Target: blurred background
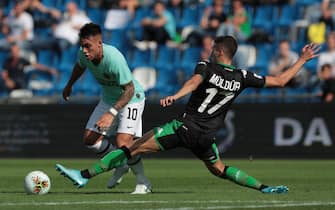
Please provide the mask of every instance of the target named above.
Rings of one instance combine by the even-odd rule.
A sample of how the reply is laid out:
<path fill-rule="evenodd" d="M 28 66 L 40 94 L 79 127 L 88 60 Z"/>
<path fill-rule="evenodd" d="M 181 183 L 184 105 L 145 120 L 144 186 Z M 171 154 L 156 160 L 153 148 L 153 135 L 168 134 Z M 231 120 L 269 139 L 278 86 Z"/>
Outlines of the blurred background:
<path fill-rule="evenodd" d="M 115 46 L 124 54 L 135 78 L 142 84 L 146 92 L 147 102 L 144 114 L 144 131 L 175 117 L 183 111 L 183 104 L 187 101 L 187 97 L 174 106 L 163 110 L 158 104 L 160 98 L 173 93 L 190 77 L 197 61 L 210 59 L 212 41 L 215 36 L 230 35 L 236 37 L 239 43 L 239 48 L 233 63 L 239 68 L 249 70 L 261 75 L 278 75 L 296 61 L 304 44 L 314 42 L 321 45 L 321 52 L 319 57 L 308 62 L 296 77 L 290 81 L 286 88 L 278 89 L 248 89 L 243 92 L 227 116 L 226 122 L 218 136 L 220 152 L 229 157 L 327 158 L 335 158 L 334 140 L 335 130 L 334 98 L 335 90 L 335 1 L 331 0 L 198 0 L 169 0 L 161 1 L 139 0 L 25 0 L 18 1 L 1 0 L 0 8 L 0 157 L 53 157 L 57 156 L 72 157 L 94 157 L 84 147 L 81 142 L 81 134 L 88 118 L 101 92 L 99 85 L 88 72 L 74 86 L 72 97 L 69 103 L 65 103 L 60 95 L 70 75 L 77 58 L 79 28 L 88 21 L 100 24 L 103 30 L 103 38 L 104 42 Z M 162 25 L 159 20 L 163 17 L 167 20 Z M 176 151 L 181 157 L 190 155 Z"/>

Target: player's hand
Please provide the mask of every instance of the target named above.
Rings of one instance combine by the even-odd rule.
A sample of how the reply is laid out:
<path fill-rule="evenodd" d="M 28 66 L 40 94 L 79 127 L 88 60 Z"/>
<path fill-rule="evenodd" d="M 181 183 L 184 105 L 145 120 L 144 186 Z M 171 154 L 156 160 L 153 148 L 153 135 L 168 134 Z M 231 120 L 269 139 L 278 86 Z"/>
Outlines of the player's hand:
<path fill-rule="evenodd" d="M 62 94 L 65 101 L 68 101 L 72 92 L 72 87 L 67 85 L 68 86 L 65 86 L 64 90 L 63 88 L 63 93 Z"/>
<path fill-rule="evenodd" d="M 177 99 L 173 96 L 168 96 L 160 100 L 160 105 L 164 107 L 172 105 L 175 101 Z"/>
<path fill-rule="evenodd" d="M 114 117 L 111 113 L 107 112 L 105 113 L 104 113 L 96 123 L 95 126 L 100 132 L 105 133 L 109 130 L 111 126 L 114 119 Z"/>
<path fill-rule="evenodd" d="M 308 61 L 313 58 L 318 56 L 319 55 L 318 52 L 320 51 L 321 47 L 321 46 L 314 43 L 310 43 L 310 44 L 305 45 L 302 50 L 301 56 L 300 57 L 306 61 Z"/>

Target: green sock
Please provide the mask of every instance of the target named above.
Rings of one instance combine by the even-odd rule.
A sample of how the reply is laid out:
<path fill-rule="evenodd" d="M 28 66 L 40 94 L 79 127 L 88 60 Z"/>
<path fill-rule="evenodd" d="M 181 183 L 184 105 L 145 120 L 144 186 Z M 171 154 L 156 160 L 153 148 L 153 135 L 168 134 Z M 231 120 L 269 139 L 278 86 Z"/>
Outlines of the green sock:
<path fill-rule="evenodd" d="M 261 188 L 262 184 L 256 179 L 250 176 L 243 171 L 237 168 L 229 166 L 225 171 L 225 177 L 231 181 L 235 182 L 237 184 L 255 189 L 259 190 Z"/>
<path fill-rule="evenodd" d="M 126 154 L 121 149 L 117 149 L 117 150 L 112 151 L 107 154 L 98 162 L 94 164 L 92 168 L 88 169 L 88 172 L 91 178 L 92 177 L 102 173 L 110 170 L 114 168 L 122 165 L 126 163 L 127 159 Z"/>

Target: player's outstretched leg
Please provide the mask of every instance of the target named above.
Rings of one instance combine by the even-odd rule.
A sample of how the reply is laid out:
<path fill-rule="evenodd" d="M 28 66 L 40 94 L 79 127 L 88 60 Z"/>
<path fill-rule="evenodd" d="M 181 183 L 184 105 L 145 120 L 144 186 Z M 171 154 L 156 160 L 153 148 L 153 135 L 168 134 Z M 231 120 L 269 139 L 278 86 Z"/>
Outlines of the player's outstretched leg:
<path fill-rule="evenodd" d="M 229 166 L 225 166 L 224 173 L 219 176 L 222 178 L 227 179 L 237 184 L 251 188 L 261 191 L 263 193 L 276 193 L 278 194 L 283 193 L 287 193 L 289 189 L 288 187 L 284 186 L 268 186 L 263 184 L 259 181 L 238 168 Z"/>
<path fill-rule="evenodd" d="M 290 190 L 289 189 L 287 186 L 277 186 L 271 187 L 273 186 L 270 186 L 266 187 L 262 189 L 261 190 L 262 193 L 266 193 L 267 194 L 271 193 L 275 193 L 279 194 L 282 193 L 286 193 Z"/>
<path fill-rule="evenodd" d="M 106 155 L 98 162 L 94 164 L 92 168 L 83 170 L 68 169 L 60 164 L 56 164 L 56 169 L 63 175 L 67 178 L 69 178 L 73 183 L 79 187 L 84 187 L 87 183 L 89 179 L 104 172 L 108 171 L 112 169 L 121 165 L 124 165 L 127 160 L 130 156 L 130 151 L 126 148 L 121 148 L 110 152 Z"/>
<path fill-rule="evenodd" d="M 60 172 L 60 174 L 71 180 L 74 184 L 75 185 L 79 187 L 77 188 L 81 188 L 83 187 L 87 184 L 88 180 L 87 178 L 82 177 L 81 172 L 80 170 L 70 169 L 69 169 L 65 167 L 60 164 L 56 164 L 56 170 Z"/>

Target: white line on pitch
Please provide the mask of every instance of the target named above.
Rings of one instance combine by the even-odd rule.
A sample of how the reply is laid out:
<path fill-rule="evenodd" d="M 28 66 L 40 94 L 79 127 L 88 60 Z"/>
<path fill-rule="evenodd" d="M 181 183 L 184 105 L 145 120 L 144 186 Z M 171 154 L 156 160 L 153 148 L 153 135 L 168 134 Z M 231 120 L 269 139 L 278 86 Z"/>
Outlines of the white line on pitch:
<path fill-rule="evenodd" d="M 273 200 L 265 201 L 250 201 L 228 200 L 216 200 L 200 201 L 202 200 L 176 201 L 172 200 L 170 201 L 166 200 L 166 201 L 161 200 L 155 201 L 140 201 L 118 200 L 113 201 L 91 201 L 55 202 L 14 202 L 0 203 L 0 206 L 50 206 L 61 205 L 65 206 L 70 205 L 95 205 L 118 204 L 145 204 L 149 203 L 166 204 L 175 203 L 184 204 L 191 203 L 204 204 L 209 203 L 213 204 L 236 203 L 252 203 L 247 205 L 243 205 L 231 206 L 232 205 L 224 206 L 200 207 L 195 208 L 193 207 L 169 208 L 158 208 L 155 210 L 173 210 L 196 209 L 220 209 L 243 208 L 247 208 L 251 209 L 256 208 L 281 207 L 307 206 L 334 206 L 335 202 L 328 202 L 314 201 L 310 202 L 288 201 Z M 253 204 L 258 203 L 260 204 Z"/>

